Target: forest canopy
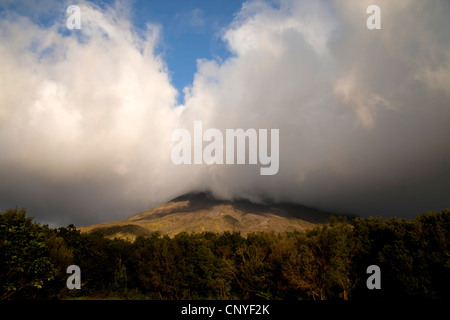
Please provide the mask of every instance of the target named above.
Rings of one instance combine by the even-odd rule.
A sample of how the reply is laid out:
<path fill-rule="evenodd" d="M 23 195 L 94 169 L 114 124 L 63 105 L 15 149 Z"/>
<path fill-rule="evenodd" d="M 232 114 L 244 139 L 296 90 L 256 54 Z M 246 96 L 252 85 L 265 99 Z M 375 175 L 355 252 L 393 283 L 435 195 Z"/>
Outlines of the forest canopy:
<path fill-rule="evenodd" d="M 448 299 L 450 283 L 450 210 L 423 213 L 410 220 L 394 218 L 384 219 L 380 217 L 358 218 L 348 221 L 342 217 L 330 217 L 330 223 L 305 232 L 267 233 L 252 233 L 244 237 L 238 232 L 212 233 L 180 233 L 171 238 L 157 233 L 137 237 L 133 242 L 120 239 L 110 239 L 99 233 L 82 233 L 73 226 L 53 228 L 35 222 L 26 215 L 26 210 L 16 208 L 0 213 L 0 299 L 68 299 L 83 297 L 113 296 L 122 299 L 266 299 L 270 300 L 347 299 L 357 300 L 372 299 Z M 381 271 L 381 290 L 369 290 L 366 285 L 367 269 L 371 265 L 378 265 Z M 71 265 L 78 265 L 81 271 L 81 289 L 70 290 L 66 287 L 67 269 Z"/>

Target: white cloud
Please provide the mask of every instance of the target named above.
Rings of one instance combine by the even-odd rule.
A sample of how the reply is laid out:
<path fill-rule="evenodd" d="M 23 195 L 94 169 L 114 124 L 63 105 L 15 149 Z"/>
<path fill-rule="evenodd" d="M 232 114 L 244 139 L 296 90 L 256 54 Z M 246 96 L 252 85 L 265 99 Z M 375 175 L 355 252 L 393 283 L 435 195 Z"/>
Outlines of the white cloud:
<path fill-rule="evenodd" d="M 139 38 L 133 31 L 129 22 L 110 9 L 103 12 L 94 6 L 87 3 L 81 6 L 82 18 L 82 29 L 65 36 L 58 32 L 56 27 L 42 28 L 25 18 L 11 19 L 6 18 L 1 21 L 0 42 L 0 82 L 2 86 L 0 98 L 0 141 L 3 151 L 0 161 L 3 175 L 11 175 L 10 179 L 4 179 L 0 189 L 16 190 L 19 205 L 35 205 L 28 200 L 36 190 L 25 191 L 24 182 L 13 178 L 27 172 L 32 176 L 37 174 L 39 183 L 68 189 L 75 187 L 90 190 L 98 195 L 97 203 L 84 203 L 84 199 L 78 198 L 75 211 L 87 204 L 88 211 L 115 211 L 111 215 L 124 214 L 120 211 L 129 206 L 133 209 L 154 203 L 162 198 L 159 193 L 163 192 L 165 197 L 178 189 L 173 186 L 161 186 L 161 181 L 168 179 L 166 155 L 170 141 L 170 134 L 176 122 L 175 104 L 177 92 L 170 83 L 164 63 L 160 57 L 154 54 L 158 31 L 149 26 L 146 34 Z M 54 194 L 44 194 L 42 201 L 50 205 L 57 201 Z"/>

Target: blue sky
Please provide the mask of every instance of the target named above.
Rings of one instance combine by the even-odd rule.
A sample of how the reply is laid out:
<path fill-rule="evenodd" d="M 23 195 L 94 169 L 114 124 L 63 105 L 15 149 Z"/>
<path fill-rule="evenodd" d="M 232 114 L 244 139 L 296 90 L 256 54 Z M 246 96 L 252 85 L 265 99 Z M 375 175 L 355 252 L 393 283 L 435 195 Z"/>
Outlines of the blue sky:
<path fill-rule="evenodd" d="M 162 25 L 161 44 L 161 49 L 171 75 L 173 84 L 181 94 L 183 87 L 191 84 L 196 70 L 196 59 L 204 59 L 225 60 L 230 54 L 221 38 L 221 33 L 224 27 L 228 26 L 233 19 L 234 14 L 238 12 L 244 1 L 239 0 L 195 1 L 172 0 L 162 1 L 135 1 L 132 14 L 135 25 L 139 28 L 144 27 L 146 22 L 156 23 Z"/>

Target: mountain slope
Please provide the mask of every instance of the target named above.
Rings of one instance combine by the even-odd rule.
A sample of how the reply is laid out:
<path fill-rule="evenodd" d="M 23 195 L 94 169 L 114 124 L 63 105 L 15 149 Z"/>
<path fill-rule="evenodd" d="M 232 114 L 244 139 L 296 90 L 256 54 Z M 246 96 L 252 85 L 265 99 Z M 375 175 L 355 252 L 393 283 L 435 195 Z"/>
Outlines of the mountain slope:
<path fill-rule="evenodd" d="M 296 230 L 303 231 L 315 226 L 328 223 L 330 214 L 293 204 L 273 204 L 269 205 L 257 204 L 242 200 L 232 201 L 215 199 L 210 193 L 192 193 L 178 197 L 160 205 L 137 214 L 125 220 L 82 227 L 80 228 L 81 232 L 90 232 L 95 231 L 111 237 L 133 238 L 139 235 L 146 235 L 157 232 L 171 236 L 181 232 L 197 232 L 210 231 L 214 232 L 239 231 L 244 236 L 251 232 L 264 231 L 268 232 L 272 231 L 277 232 L 292 231 Z"/>

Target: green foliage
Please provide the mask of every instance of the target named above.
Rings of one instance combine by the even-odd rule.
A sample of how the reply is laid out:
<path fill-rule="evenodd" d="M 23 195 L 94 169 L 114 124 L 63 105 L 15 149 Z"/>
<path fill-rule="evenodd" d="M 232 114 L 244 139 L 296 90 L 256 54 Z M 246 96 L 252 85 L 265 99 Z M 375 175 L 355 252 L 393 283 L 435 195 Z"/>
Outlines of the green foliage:
<path fill-rule="evenodd" d="M 46 228 L 32 222 L 32 218 L 26 218 L 26 212 L 24 209 L 20 210 L 16 209 L 10 209 L 0 215 L 0 299 L 4 299 L 12 297 L 23 298 L 33 298 L 38 297 L 41 289 L 50 281 L 54 278 L 55 274 L 54 265 L 49 257 L 47 244 L 45 240 L 46 232 Z"/>
<path fill-rule="evenodd" d="M 353 269 L 359 271 L 371 264 L 378 264 L 382 271 L 382 280 L 383 286 L 381 292 L 368 292 L 365 287 L 365 282 L 361 281 L 354 291 L 355 298 L 367 298 L 376 295 L 385 299 L 411 298 L 422 299 L 440 299 L 449 298 L 450 272 L 449 266 L 450 260 L 449 244 L 450 234 L 450 210 L 446 209 L 441 213 L 434 212 L 424 213 L 411 220 L 393 218 L 384 221 L 380 218 L 358 219 L 354 221 L 354 231 L 357 240 L 361 242 L 362 247 L 353 261 Z"/>
<path fill-rule="evenodd" d="M 448 299 L 450 282 L 450 210 L 424 213 L 411 220 L 393 218 L 384 220 L 380 217 L 356 218 L 349 222 L 341 218 L 332 218 L 330 224 L 304 232 L 288 232 L 284 234 L 264 233 L 252 233 L 244 237 L 236 232 L 179 234 L 172 238 L 155 233 L 138 236 L 134 242 L 117 239 L 112 240 L 99 233 L 81 234 L 72 224 L 66 228 L 51 229 L 32 222 L 32 218 L 27 218 L 24 210 L 13 209 L 0 214 L 0 297 L 4 299 L 68 298 L 105 295 L 128 299 L 352 299 Z M 82 290 L 68 290 L 66 286 L 66 268 L 73 263 L 81 268 Z M 376 264 L 381 268 L 382 290 L 368 290 L 366 286 L 367 266 Z"/>

